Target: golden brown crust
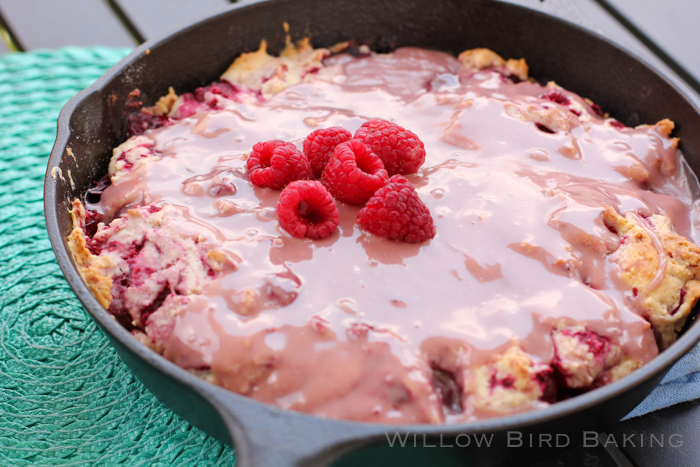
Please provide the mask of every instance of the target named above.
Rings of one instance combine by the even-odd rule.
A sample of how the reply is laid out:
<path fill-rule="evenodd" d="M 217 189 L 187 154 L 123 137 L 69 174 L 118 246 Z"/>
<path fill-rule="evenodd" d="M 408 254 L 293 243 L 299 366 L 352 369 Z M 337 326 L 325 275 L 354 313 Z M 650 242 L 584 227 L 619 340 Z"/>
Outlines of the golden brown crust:
<path fill-rule="evenodd" d="M 642 124 L 635 127 L 635 129 L 647 129 L 652 128 L 658 131 L 660 136 L 667 138 L 670 140 L 674 148 L 677 148 L 679 143 L 679 138 L 671 138 L 670 135 L 675 128 L 675 124 L 672 120 L 665 118 L 652 125 L 646 124 Z M 606 116 L 607 119 L 607 113 Z"/>
<path fill-rule="evenodd" d="M 254 52 L 241 54 L 221 76 L 222 80 L 254 90 L 258 90 L 266 97 L 272 96 L 293 85 L 297 84 L 303 80 L 311 70 L 318 69 L 322 64 L 322 60 L 330 54 L 330 50 L 321 48 L 315 49 L 311 46 L 309 38 L 302 40 L 295 46 L 287 36 L 286 46 L 278 58 L 268 54 L 266 41 L 262 40 L 259 49 Z"/>
<path fill-rule="evenodd" d="M 237 58 L 233 62 L 222 76 L 231 82 L 235 83 L 244 81 L 249 76 L 267 64 L 273 57 L 267 53 L 267 42 L 262 40 L 257 51 L 251 52 L 243 53 Z"/>
<path fill-rule="evenodd" d="M 164 116 L 168 115 L 173 108 L 175 103 L 179 97 L 174 91 L 173 87 L 169 87 L 167 95 L 162 96 L 154 106 L 150 108 L 151 113 L 155 115 Z"/>
<path fill-rule="evenodd" d="M 675 123 L 669 119 L 666 118 L 659 121 L 655 125 L 663 136 L 669 137 L 672 142 L 674 148 L 677 148 L 679 143 L 679 138 L 670 138 L 671 133 L 675 127 Z"/>
<path fill-rule="evenodd" d="M 503 67 L 521 80 L 527 80 L 529 70 L 526 61 L 522 58 L 517 60 L 515 59 L 504 60 L 501 56 L 489 49 L 485 48 L 478 48 L 467 50 L 459 54 L 458 59 L 466 69 L 474 72 L 486 69 Z"/>
<path fill-rule="evenodd" d="M 669 137 L 675 126 L 674 122 L 669 119 L 665 118 L 656 123 L 655 125 L 660 131 L 663 136 Z"/>
<path fill-rule="evenodd" d="M 68 249 L 72 254 L 78 271 L 86 284 L 99 303 L 107 310 L 112 302 L 112 296 L 111 292 L 113 283 L 111 277 L 105 273 L 103 261 L 110 261 L 106 258 L 96 261 L 97 257 L 91 254 L 87 248 L 87 244 L 83 228 L 85 220 L 85 210 L 81 202 L 75 198 L 71 212 L 73 224 L 73 229 L 68 237 Z"/>
<path fill-rule="evenodd" d="M 340 42 L 334 45 L 329 47 L 329 51 L 334 54 L 341 53 L 349 48 L 351 42 L 347 41 L 343 41 L 345 42 Z"/>
<path fill-rule="evenodd" d="M 700 248 L 673 231 L 670 221 L 666 216 L 654 215 L 644 219 L 637 215 L 629 212 L 623 217 L 611 207 L 607 207 L 603 213 L 604 222 L 617 233 L 621 240 L 621 245 L 613 255 L 613 260 L 620 266 L 620 276 L 633 290 L 636 295 L 635 306 L 643 316 L 649 320 L 656 332 L 660 350 L 666 349 L 676 339 L 696 301 L 700 298 Z M 659 254 L 659 246 L 662 250 L 663 258 Z"/>
<path fill-rule="evenodd" d="M 505 61 L 502 57 L 491 50 L 486 48 L 476 48 L 474 49 L 466 50 L 459 54 L 458 59 L 462 64 L 466 68 L 472 71 L 478 71 L 496 66 L 505 66 Z"/>
<path fill-rule="evenodd" d="M 512 74 L 516 75 L 519 79 L 524 81 L 528 79 L 529 68 L 524 58 L 516 60 L 517 59 L 508 59 L 505 66 Z"/>

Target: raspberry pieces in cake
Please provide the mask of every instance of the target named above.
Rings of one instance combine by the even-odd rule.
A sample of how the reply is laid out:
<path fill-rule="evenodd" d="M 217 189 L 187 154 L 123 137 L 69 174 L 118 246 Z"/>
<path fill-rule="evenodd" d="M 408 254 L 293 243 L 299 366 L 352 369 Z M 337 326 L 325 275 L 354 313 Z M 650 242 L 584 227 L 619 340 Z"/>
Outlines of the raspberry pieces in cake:
<path fill-rule="evenodd" d="M 525 408 L 532 408 L 543 405 L 541 401 L 550 402 L 554 400 L 554 385 L 551 367 L 537 360 L 516 346 L 512 346 L 502 354 L 496 356 L 486 363 L 476 368 L 471 383 L 471 388 L 474 406 L 479 409 L 502 413 Z"/>
<path fill-rule="evenodd" d="M 153 143 L 151 139 L 144 136 L 134 136 L 114 149 L 112 158 L 111 158 L 108 171 L 112 182 L 116 182 L 128 173 L 137 169 L 144 164 L 157 159 L 153 151 Z"/>
<path fill-rule="evenodd" d="M 582 326 L 564 327 L 552 331 L 552 339 L 555 355 L 552 364 L 562 378 L 563 385 L 569 389 L 589 388 L 602 373 L 619 363 L 622 358 L 622 352 L 619 345 L 609 339 L 587 330 Z"/>
<path fill-rule="evenodd" d="M 184 295 L 168 294 L 159 307 L 149 314 L 145 321 L 145 326 L 143 330 L 133 330 L 132 334 L 155 351 L 161 354 L 167 346 L 176 323 L 177 318 L 183 314 L 183 306 L 190 302 L 190 298 Z"/>
<path fill-rule="evenodd" d="M 73 211 L 74 230 L 71 234 L 72 250 L 81 252 L 80 269 L 89 284 L 94 283 L 101 303 L 127 328 L 143 330 L 149 316 L 165 304 L 171 309 L 174 302 L 179 303 L 176 297 L 201 293 L 204 285 L 220 272 L 235 269 L 235 265 L 226 256 L 207 245 L 203 238 L 183 235 L 170 225 L 171 219 L 181 216 L 177 208 L 168 205 L 159 207 L 153 205 L 130 209 L 124 216 L 114 220 L 108 227 L 102 223 L 92 238 L 86 238 L 82 228 L 86 213 L 81 203 L 76 201 Z M 100 253 L 94 256 L 87 248 L 87 242 Z M 162 346 L 162 338 L 156 338 L 154 342 Z"/>

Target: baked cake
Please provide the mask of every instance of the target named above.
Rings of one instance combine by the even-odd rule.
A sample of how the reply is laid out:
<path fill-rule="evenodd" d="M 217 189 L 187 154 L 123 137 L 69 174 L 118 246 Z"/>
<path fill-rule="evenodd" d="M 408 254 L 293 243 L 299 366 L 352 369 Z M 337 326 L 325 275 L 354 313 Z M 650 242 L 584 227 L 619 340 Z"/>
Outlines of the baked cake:
<path fill-rule="evenodd" d="M 174 90 L 130 119 L 130 138 L 114 149 L 107 177 L 72 207 L 74 227 L 68 242 L 83 278 L 101 304 L 140 341 L 173 362 L 211 382 L 266 403 L 327 417 L 391 423 L 455 423 L 539 408 L 617 380 L 646 363 L 675 341 L 700 294 L 700 250 L 693 242 L 693 193 L 698 183 L 679 156 L 671 120 L 630 128 L 603 113 L 597 105 L 551 82 L 543 86 L 529 79 L 525 60 L 505 60 L 487 48 L 467 51 L 458 55 L 406 47 L 387 54 L 371 53 L 367 47 L 344 43 L 333 49 L 314 49 L 305 40 L 273 57 L 264 48 L 240 56 L 217 82 L 178 96 Z M 278 173 L 264 175 L 273 157 L 281 158 Z M 385 223 L 391 214 L 404 223 L 397 230 Z M 401 144 L 409 145 L 401 156 L 386 156 Z M 375 130 L 383 135 L 373 147 L 368 135 Z M 347 163 L 358 176 L 346 175 Z"/>

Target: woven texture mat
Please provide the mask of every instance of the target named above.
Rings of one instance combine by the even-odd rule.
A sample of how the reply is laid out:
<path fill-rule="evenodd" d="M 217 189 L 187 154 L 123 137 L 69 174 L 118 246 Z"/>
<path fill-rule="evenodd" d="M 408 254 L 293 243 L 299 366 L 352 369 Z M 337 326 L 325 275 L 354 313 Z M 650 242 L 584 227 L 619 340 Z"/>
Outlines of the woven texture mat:
<path fill-rule="evenodd" d="M 162 404 L 135 378 L 85 311 L 66 282 L 56 262 L 46 233 L 43 211 L 43 181 L 48 157 L 56 135 L 56 120 L 60 110 L 69 98 L 92 83 L 130 50 L 67 48 L 63 50 L 8 54 L 0 58 L 0 465 L 22 466 L 57 465 L 234 465 L 233 451 L 178 417 Z"/>

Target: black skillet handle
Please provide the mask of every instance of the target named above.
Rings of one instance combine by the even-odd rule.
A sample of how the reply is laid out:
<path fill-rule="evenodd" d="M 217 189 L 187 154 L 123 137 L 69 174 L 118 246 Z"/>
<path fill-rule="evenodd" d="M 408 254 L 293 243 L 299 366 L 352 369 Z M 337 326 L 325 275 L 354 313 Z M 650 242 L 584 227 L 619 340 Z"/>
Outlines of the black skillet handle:
<path fill-rule="evenodd" d="M 268 406 L 220 388 L 212 387 L 206 390 L 205 397 L 218 411 L 230 432 L 236 452 L 236 467 L 323 467 L 328 466 L 345 454 L 355 449 L 385 437 L 386 426 L 363 424 L 339 420 L 330 420 Z"/>

